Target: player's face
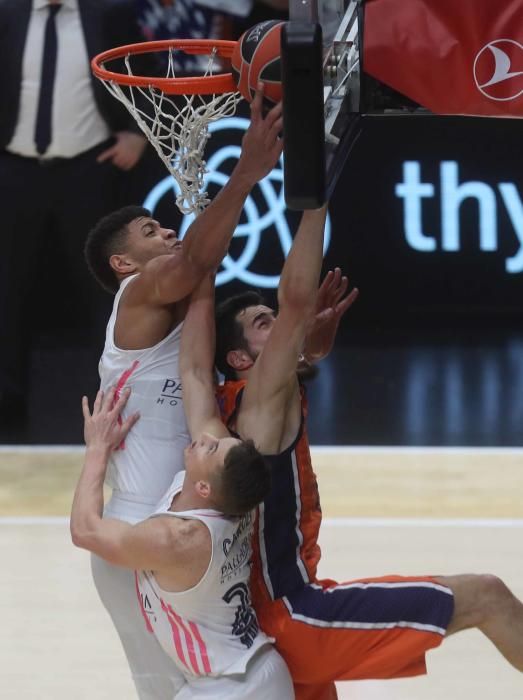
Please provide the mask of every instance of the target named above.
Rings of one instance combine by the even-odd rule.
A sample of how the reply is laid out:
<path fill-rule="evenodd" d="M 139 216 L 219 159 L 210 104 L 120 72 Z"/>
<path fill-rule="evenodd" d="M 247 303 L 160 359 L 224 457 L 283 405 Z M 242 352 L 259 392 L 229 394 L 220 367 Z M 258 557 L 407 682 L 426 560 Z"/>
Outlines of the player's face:
<path fill-rule="evenodd" d="M 200 437 L 185 448 L 184 454 L 186 471 L 192 480 L 195 481 L 202 479 L 207 481 L 223 468 L 226 455 L 231 448 L 242 441 L 233 437 L 216 438 L 207 433 L 202 433 Z"/>
<path fill-rule="evenodd" d="M 173 229 L 163 228 L 159 222 L 149 217 L 139 217 L 128 224 L 128 228 L 129 234 L 127 239 L 129 253 L 133 259 L 140 264 L 144 264 L 150 260 L 161 255 L 172 254 L 180 254 L 182 245 L 182 242 L 178 240 L 176 233 Z"/>
<path fill-rule="evenodd" d="M 243 330 L 244 338 L 248 346 L 248 351 L 252 359 L 255 360 L 263 349 L 272 329 L 276 318 L 273 310 L 264 305 L 259 305 L 245 308 L 237 316 L 237 321 L 242 324 Z"/>

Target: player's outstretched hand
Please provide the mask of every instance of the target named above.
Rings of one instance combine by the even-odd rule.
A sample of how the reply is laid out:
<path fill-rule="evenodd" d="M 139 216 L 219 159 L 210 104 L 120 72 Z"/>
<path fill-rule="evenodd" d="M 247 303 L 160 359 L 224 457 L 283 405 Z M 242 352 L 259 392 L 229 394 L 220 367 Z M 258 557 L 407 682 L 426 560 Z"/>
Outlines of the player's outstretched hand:
<path fill-rule="evenodd" d="M 121 417 L 121 412 L 127 403 L 131 392 L 129 388 L 124 389 L 117 398 L 116 393 L 116 388 L 112 387 L 108 392 L 98 391 L 91 414 L 89 407 L 87 396 L 82 397 L 82 408 L 84 419 L 84 439 L 88 449 L 99 449 L 103 451 L 111 451 L 117 448 L 125 438 L 132 427 L 137 421 L 139 417 L 138 413 L 131 414 L 124 422 Z"/>
<path fill-rule="evenodd" d="M 342 275 L 340 267 L 328 272 L 319 288 L 315 315 L 305 341 L 304 354 L 309 362 L 315 362 L 325 357 L 332 350 L 340 320 L 357 298 L 359 293 L 358 288 L 353 288 L 347 295 L 348 285 L 348 278 Z"/>
<path fill-rule="evenodd" d="M 281 135 L 283 127 L 282 106 L 281 102 L 277 104 L 264 116 L 263 111 L 263 83 L 260 82 L 254 98 L 251 104 L 251 123 L 242 140 L 242 153 L 237 167 L 252 180 L 253 185 L 267 175 L 275 166 L 282 152 L 283 146 Z"/>

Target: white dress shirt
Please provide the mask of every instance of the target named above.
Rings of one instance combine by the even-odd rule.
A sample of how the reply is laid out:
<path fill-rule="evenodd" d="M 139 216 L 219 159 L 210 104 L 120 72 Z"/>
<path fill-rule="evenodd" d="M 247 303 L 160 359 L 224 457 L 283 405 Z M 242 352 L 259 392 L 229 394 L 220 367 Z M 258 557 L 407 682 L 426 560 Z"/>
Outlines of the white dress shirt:
<path fill-rule="evenodd" d="M 60 157 L 73 157 L 91 148 L 109 138 L 111 131 L 97 108 L 90 76 L 90 64 L 81 23 L 77 0 L 62 0 L 62 7 L 56 16 L 56 25 L 58 44 L 52 113 L 52 140 L 43 158 Z M 34 139 L 39 93 L 45 27 L 48 15 L 48 0 L 34 0 L 24 51 L 18 120 L 13 137 L 7 147 L 9 152 L 28 157 L 38 157 Z"/>

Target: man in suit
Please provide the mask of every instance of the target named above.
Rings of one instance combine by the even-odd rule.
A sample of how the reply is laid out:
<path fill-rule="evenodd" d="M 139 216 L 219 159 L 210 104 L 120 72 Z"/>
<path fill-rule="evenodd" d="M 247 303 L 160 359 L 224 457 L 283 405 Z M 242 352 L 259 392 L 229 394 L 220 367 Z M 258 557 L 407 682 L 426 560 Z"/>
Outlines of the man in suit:
<path fill-rule="evenodd" d="M 146 142 L 128 113 L 91 74 L 90 59 L 102 50 L 143 40 L 135 18 L 135 2 L 131 0 L 0 0 L 0 48 L 2 109 L 0 113 L 0 202 L 3 210 L 0 268 L 0 429 L 23 423 L 28 382 L 28 364 L 31 336 L 35 326 L 35 301 L 40 298 L 48 282 L 41 273 L 46 249 L 63 257 L 64 278 L 78 293 L 83 342 L 86 337 L 101 345 L 109 301 L 98 290 L 84 265 L 83 246 L 87 232 L 99 218 L 122 202 L 116 199 L 126 172 L 135 167 L 142 155 Z"/>

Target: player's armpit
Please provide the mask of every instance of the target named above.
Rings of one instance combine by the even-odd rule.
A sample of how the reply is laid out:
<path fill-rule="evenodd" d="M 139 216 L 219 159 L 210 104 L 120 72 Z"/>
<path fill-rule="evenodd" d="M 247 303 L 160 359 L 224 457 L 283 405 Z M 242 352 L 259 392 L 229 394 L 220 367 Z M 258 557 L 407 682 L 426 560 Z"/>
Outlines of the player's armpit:
<path fill-rule="evenodd" d="M 244 439 L 252 439 L 262 454 L 278 454 L 294 442 L 299 430 L 301 419 L 301 407 L 300 392 L 297 378 L 295 375 L 295 381 L 279 393 L 274 395 L 264 403 L 252 403 L 246 406 L 242 401 L 238 415 L 236 427 L 238 434 Z"/>

